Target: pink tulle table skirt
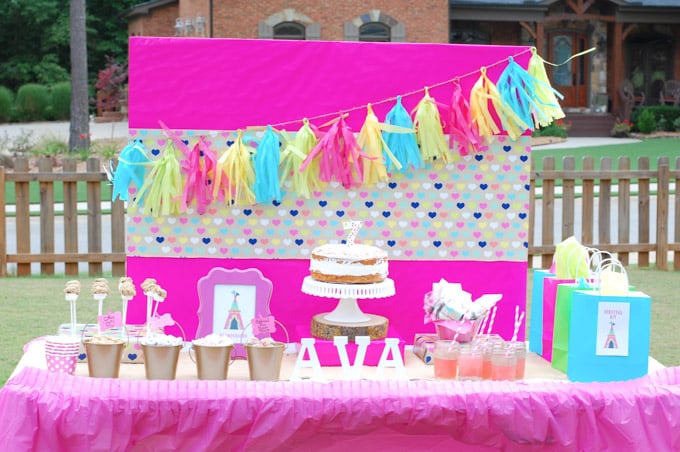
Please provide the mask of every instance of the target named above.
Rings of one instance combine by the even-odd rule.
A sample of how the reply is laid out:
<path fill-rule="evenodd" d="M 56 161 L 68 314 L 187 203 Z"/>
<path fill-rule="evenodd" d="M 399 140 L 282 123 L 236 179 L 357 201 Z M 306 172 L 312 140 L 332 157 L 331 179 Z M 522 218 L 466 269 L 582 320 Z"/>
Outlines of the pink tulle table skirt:
<path fill-rule="evenodd" d="M 420 380 L 406 381 L 264 382 L 238 381 L 178 381 L 112 380 L 52 373 L 28 366 L 11 378 L 0 392 L 0 445 L 2 451 L 49 450 L 89 451 L 94 450 L 222 450 L 312 450 L 327 451 L 368 450 L 442 450 L 455 446 L 462 450 L 644 450 L 667 451 L 680 450 L 680 368 L 666 368 L 643 378 L 627 382 L 585 384 L 551 381 L 481 382 Z"/>

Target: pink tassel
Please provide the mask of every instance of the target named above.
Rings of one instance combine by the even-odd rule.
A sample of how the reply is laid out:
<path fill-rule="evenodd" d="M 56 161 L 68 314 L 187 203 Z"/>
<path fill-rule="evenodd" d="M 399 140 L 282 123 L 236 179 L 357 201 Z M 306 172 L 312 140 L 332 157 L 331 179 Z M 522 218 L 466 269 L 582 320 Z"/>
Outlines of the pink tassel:
<path fill-rule="evenodd" d="M 455 79 L 453 83 L 454 87 L 451 100 L 449 107 L 449 145 L 451 149 L 457 148 L 460 155 L 463 156 L 468 155 L 469 151 L 481 151 L 487 149 L 487 146 L 483 145 L 479 132 L 472 122 L 468 100 L 463 95 L 459 80 Z"/>
<path fill-rule="evenodd" d="M 213 190 L 211 185 L 214 181 L 214 175 L 217 158 L 215 152 L 208 146 L 203 137 L 200 137 L 198 142 L 191 151 L 187 159 L 182 161 L 182 170 L 186 177 L 184 191 L 182 197 L 182 205 L 184 211 L 192 202 L 196 202 L 197 212 L 201 215 L 207 211 L 207 206 L 211 204 L 213 200 Z"/>
<path fill-rule="evenodd" d="M 333 180 L 340 182 L 344 188 L 359 187 L 363 179 L 363 159 L 369 157 L 362 153 L 352 131 L 346 124 L 342 115 L 332 125 L 309 154 L 301 166 L 300 171 L 304 170 L 313 159 L 320 158 L 319 165 L 319 179 L 324 182 L 329 182 Z"/>

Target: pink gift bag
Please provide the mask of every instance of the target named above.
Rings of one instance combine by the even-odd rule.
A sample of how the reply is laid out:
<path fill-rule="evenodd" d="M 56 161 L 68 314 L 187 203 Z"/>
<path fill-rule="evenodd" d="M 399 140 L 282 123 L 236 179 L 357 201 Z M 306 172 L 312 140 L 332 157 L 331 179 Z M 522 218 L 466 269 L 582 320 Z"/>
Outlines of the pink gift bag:
<path fill-rule="evenodd" d="M 557 290 L 560 284 L 571 284 L 575 283 L 575 279 L 559 279 L 555 277 L 545 277 L 543 281 L 543 318 L 542 345 L 541 356 L 549 362 L 552 360 L 552 351 L 554 327 Z"/>

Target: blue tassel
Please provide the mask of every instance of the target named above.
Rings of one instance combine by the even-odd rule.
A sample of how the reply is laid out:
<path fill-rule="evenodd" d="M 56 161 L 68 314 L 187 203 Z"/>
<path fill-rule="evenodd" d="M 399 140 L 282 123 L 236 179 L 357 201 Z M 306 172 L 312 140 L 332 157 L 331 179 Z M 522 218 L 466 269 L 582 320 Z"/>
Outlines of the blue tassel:
<path fill-rule="evenodd" d="M 539 91 L 551 91 L 556 92 L 553 88 L 530 74 L 529 72 L 516 63 L 512 57 L 509 57 L 507 66 L 499 78 L 497 83 L 497 87 L 501 95 L 502 102 L 510 106 L 515 112 L 525 123 L 530 125 L 535 123 L 536 128 L 541 124 L 548 124 L 552 122 L 552 118 L 550 114 L 549 108 L 559 108 L 559 104 L 546 104 L 541 101 L 541 96 Z"/>
<path fill-rule="evenodd" d="M 257 203 L 265 203 L 281 200 L 281 191 L 279 182 L 280 144 L 278 136 L 273 130 L 271 126 L 267 126 L 266 131 L 260 143 L 257 147 L 257 152 L 254 157 L 254 165 L 255 175 L 254 190 Z"/>
<path fill-rule="evenodd" d="M 147 157 L 146 150 L 141 140 L 137 139 L 125 146 L 121 152 L 117 165 L 111 176 L 111 180 L 113 184 L 112 201 L 119 199 L 124 201 L 128 201 L 128 193 L 130 185 L 133 181 L 137 188 L 143 187 L 146 169 L 146 166 L 150 161 Z"/>
<path fill-rule="evenodd" d="M 401 165 L 399 172 L 405 172 L 408 167 L 412 166 L 415 170 L 424 167 L 424 166 L 416 138 L 415 131 L 411 133 L 397 133 L 384 131 L 383 138 L 388 147 Z M 401 96 L 397 96 L 396 103 L 386 116 L 385 123 L 414 130 L 414 125 L 408 113 L 401 103 Z M 393 172 L 395 166 L 390 158 L 385 158 L 386 168 L 388 172 Z"/>

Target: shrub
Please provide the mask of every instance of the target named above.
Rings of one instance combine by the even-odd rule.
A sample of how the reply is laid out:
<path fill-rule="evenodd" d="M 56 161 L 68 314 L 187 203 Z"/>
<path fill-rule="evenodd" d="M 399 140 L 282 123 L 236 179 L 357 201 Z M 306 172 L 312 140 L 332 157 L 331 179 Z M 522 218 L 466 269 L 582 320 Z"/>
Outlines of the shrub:
<path fill-rule="evenodd" d="M 70 82 L 61 82 L 53 85 L 51 88 L 51 102 L 53 114 L 56 120 L 68 120 L 70 116 L 71 88 Z"/>
<path fill-rule="evenodd" d="M 571 125 L 560 119 L 554 121 L 549 125 L 545 127 L 539 128 L 533 131 L 532 136 L 536 137 L 541 136 L 551 136 L 563 138 L 567 138 L 567 131 Z"/>
<path fill-rule="evenodd" d="M 631 116 L 631 121 L 637 125 L 639 121 L 639 117 L 643 111 L 649 111 L 653 114 L 656 121 L 660 121 L 662 117 L 665 119 L 664 124 L 667 129 L 673 124 L 676 119 L 680 117 L 680 107 L 676 107 L 668 105 L 657 105 L 655 106 L 648 106 L 635 109 Z M 638 131 L 642 131 L 638 129 Z"/>
<path fill-rule="evenodd" d="M 677 132 L 680 132 L 680 116 L 673 121 L 673 130 Z"/>
<path fill-rule="evenodd" d="M 653 112 L 649 109 L 643 109 L 639 116 L 637 123 L 638 130 L 644 134 L 649 134 L 657 130 L 657 121 L 655 117 Z"/>
<path fill-rule="evenodd" d="M 619 121 L 615 123 L 611 131 L 611 137 L 620 137 L 622 138 L 629 137 L 634 124 L 626 120 L 622 120 L 624 121 Z"/>
<path fill-rule="evenodd" d="M 123 93 L 124 87 L 127 80 L 127 65 L 118 63 L 111 57 L 107 56 L 107 63 L 106 67 L 98 72 L 98 77 L 95 86 L 97 93 L 96 105 L 99 112 L 108 111 L 116 111 Z"/>
<path fill-rule="evenodd" d="M 9 122 L 11 118 L 11 112 L 13 107 L 14 101 L 14 96 L 11 90 L 3 86 L 0 86 L 0 122 Z"/>
<path fill-rule="evenodd" d="M 17 93 L 16 104 L 19 120 L 24 121 L 37 121 L 45 119 L 46 110 L 50 103 L 50 97 L 49 90 L 45 85 L 35 84 L 25 84 L 20 87 Z"/>

